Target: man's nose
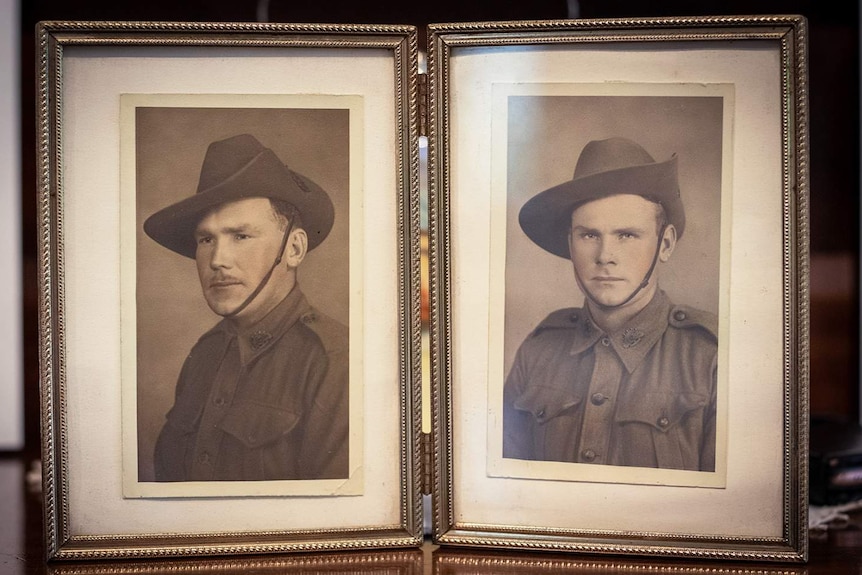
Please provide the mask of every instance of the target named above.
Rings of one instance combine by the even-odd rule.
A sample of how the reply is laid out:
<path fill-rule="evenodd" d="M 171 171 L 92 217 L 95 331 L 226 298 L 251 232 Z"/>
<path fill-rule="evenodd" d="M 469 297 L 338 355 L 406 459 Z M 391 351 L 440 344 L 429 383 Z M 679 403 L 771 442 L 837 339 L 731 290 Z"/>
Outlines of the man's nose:
<path fill-rule="evenodd" d="M 596 264 L 605 265 L 616 263 L 615 247 L 612 241 L 606 238 L 603 238 L 599 240 L 596 258 Z"/>
<path fill-rule="evenodd" d="M 229 242 L 214 240 L 211 249 L 209 266 L 213 269 L 227 268 L 231 266 L 232 259 L 232 255 Z"/>

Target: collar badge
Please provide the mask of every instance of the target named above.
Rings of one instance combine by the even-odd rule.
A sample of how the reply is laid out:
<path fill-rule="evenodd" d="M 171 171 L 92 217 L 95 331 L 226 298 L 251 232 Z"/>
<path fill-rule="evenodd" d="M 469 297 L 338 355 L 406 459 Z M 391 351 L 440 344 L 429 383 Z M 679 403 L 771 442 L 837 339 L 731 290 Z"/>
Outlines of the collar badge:
<path fill-rule="evenodd" d="M 645 334 L 640 330 L 636 328 L 630 327 L 624 330 L 622 337 L 622 344 L 624 348 L 630 348 L 636 346 L 643 338 Z"/>
<path fill-rule="evenodd" d="M 251 334 L 249 338 L 249 342 L 253 350 L 257 351 L 265 346 L 272 339 L 272 335 L 265 331 L 258 331 Z"/>

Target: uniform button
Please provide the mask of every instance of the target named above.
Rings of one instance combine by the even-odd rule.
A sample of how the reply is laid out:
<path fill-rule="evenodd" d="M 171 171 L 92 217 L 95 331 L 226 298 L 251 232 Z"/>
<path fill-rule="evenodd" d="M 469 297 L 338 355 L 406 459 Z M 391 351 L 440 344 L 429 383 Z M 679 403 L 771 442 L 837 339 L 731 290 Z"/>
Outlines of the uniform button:
<path fill-rule="evenodd" d="M 541 419 L 542 418 L 544 418 L 546 412 L 544 408 L 542 408 L 536 412 L 536 416 Z"/>
<path fill-rule="evenodd" d="M 206 465 L 210 463 L 211 457 L 210 459 L 210 454 L 207 452 L 203 452 L 199 457 L 199 462 Z"/>
<path fill-rule="evenodd" d="M 687 316 L 686 312 L 681 310 L 677 310 L 674 314 L 674 319 L 678 321 L 682 321 L 686 320 Z"/>
<path fill-rule="evenodd" d="M 610 339 L 607 337 L 603 337 L 601 340 L 601 344 L 606 347 L 610 345 L 611 343 Z"/>
<path fill-rule="evenodd" d="M 569 321 L 572 323 L 574 323 L 578 322 L 579 318 L 579 315 L 576 313 L 572 313 L 569 317 Z"/>
<path fill-rule="evenodd" d="M 215 397 L 213 401 L 214 404 L 219 407 L 223 407 L 226 403 L 225 399 L 222 397 Z"/>
<path fill-rule="evenodd" d="M 252 434 L 248 434 L 247 437 L 247 442 L 250 444 L 254 444 L 256 441 L 256 435 Z"/>
<path fill-rule="evenodd" d="M 585 449 L 581 454 L 582 460 L 589 463 L 594 461 L 596 459 L 597 455 L 595 451 L 591 449 Z"/>
<path fill-rule="evenodd" d="M 313 311 L 302 316 L 301 321 L 306 324 L 310 324 L 317 320 L 316 315 Z"/>
<path fill-rule="evenodd" d="M 666 417 L 660 417 L 657 421 L 657 425 L 662 428 L 667 428 L 670 422 L 668 418 Z"/>
<path fill-rule="evenodd" d="M 609 398 L 601 393 L 594 393 L 591 397 L 591 403 L 594 405 L 599 406 L 605 403 Z"/>

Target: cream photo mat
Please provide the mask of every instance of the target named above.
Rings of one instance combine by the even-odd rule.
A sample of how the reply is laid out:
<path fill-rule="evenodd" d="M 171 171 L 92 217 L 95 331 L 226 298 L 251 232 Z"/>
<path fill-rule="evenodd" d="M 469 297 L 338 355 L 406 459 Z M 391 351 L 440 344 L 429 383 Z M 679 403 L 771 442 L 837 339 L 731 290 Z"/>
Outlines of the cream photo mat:
<path fill-rule="evenodd" d="M 400 525 L 400 396 L 398 324 L 398 266 L 394 261 L 399 242 L 397 196 L 398 150 L 394 123 L 395 97 L 392 90 L 392 59 L 389 50 L 355 52 L 348 49 L 207 47 L 203 53 L 192 47 L 102 47 L 68 46 L 64 49 L 63 122 L 63 231 L 64 237 L 66 358 L 66 400 L 69 531 L 74 535 L 275 531 L 360 528 L 372 525 Z M 362 95 L 364 103 L 362 148 L 367 167 L 358 188 L 364 190 L 363 220 L 350 223 L 357 229 L 364 229 L 363 251 L 355 256 L 364 267 L 361 284 L 350 288 L 362 294 L 362 314 L 375 318 L 375 322 L 356 322 L 368 361 L 364 361 L 362 380 L 375 382 L 364 389 L 364 486 L 362 496 L 344 497 L 132 499 L 123 498 L 122 473 L 121 381 L 124 374 L 123 309 L 121 273 L 123 253 L 120 248 L 125 211 L 120 193 L 120 95 L 125 94 L 173 94 L 301 94 Z"/>
<path fill-rule="evenodd" d="M 682 43 L 565 46 L 467 47 L 453 50 L 450 62 L 450 122 L 451 186 L 450 201 L 451 299 L 452 510 L 454 522 L 489 530 L 518 530 L 520 526 L 590 532 L 648 533 L 692 537 L 781 538 L 784 526 L 784 339 L 776 336 L 784 329 L 783 290 L 784 232 L 781 85 L 781 59 L 777 41 L 774 50 L 764 49 L 764 42 L 737 41 L 731 46 L 689 41 Z M 557 481 L 488 477 L 487 468 L 489 400 L 490 300 L 493 176 L 494 124 L 493 85 L 516 84 L 720 84 L 733 86 L 732 153 L 725 160 L 732 168 L 733 203 L 723 225 L 729 229 L 730 245 L 723 281 L 729 281 L 728 301 L 720 339 L 727 344 L 727 469 L 724 489 Z"/>

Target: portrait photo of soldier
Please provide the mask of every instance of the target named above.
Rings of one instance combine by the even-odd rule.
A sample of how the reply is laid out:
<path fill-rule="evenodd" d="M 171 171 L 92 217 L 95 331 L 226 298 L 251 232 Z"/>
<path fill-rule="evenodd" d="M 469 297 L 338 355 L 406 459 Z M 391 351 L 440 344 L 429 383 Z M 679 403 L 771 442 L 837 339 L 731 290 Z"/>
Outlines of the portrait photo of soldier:
<path fill-rule="evenodd" d="M 571 179 L 534 192 L 516 208 L 519 231 L 545 255 L 536 257 L 563 262 L 568 269 L 569 283 L 554 286 L 580 296 L 580 304 L 547 310 L 520 340 L 506 342 L 517 347 L 506 372 L 503 394 L 503 427 L 502 458 L 709 472 L 715 471 L 718 388 L 718 319 L 714 309 L 702 309 L 685 299 L 681 301 L 664 290 L 663 274 L 689 236 L 710 225 L 718 227 L 719 213 L 692 226 L 687 207 L 681 192 L 680 163 L 688 161 L 684 144 L 660 157 L 623 130 L 622 122 L 612 122 L 598 138 L 581 137 L 585 143 L 575 152 Z M 593 101 L 594 107 L 618 107 L 620 112 L 636 117 L 640 110 L 657 107 L 656 118 L 681 107 L 673 98 L 608 98 Z M 694 100 L 691 110 L 713 109 L 713 149 L 720 149 L 720 101 Z M 673 146 L 671 129 L 662 136 Z M 673 280 L 678 280 L 685 270 L 675 269 Z M 695 251 L 687 254 L 692 261 L 700 255 Z M 718 189 L 719 183 L 698 184 Z M 718 260 L 708 262 L 717 271 Z M 517 268 L 507 261 L 507 270 Z M 697 219 L 704 212 L 700 204 Z"/>
<path fill-rule="evenodd" d="M 162 251 L 153 257 L 169 258 L 187 281 L 196 275 L 198 307 L 187 315 L 205 327 L 192 329 L 179 315 L 173 324 L 139 327 L 139 407 L 146 398 L 148 380 L 171 394 L 158 410 L 139 408 L 139 480 L 161 482 L 230 482 L 340 479 L 349 477 L 350 445 L 350 386 L 348 317 L 343 310 L 316 307 L 317 302 L 327 303 L 326 292 L 315 287 L 330 282 L 336 285 L 329 290 L 346 300 L 348 277 L 333 260 L 329 277 L 315 270 L 316 281 L 306 281 L 305 263 L 330 241 L 336 242 L 335 251 L 346 250 L 344 198 L 334 205 L 332 193 L 312 178 L 286 152 L 272 149 L 285 140 L 299 140 L 291 145 L 301 151 L 303 135 L 330 123 L 346 133 L 346 113 L 263 110 L 140 110 L 139 137 L 158 141 L 159 130 L 169 131 L 177 117 L 190 125 L 204 119 L 216 138 L 199 136 L 198 163 L 181 165 L 198 179 L 195 188 L 179 187 L 148 200 L 156 209 L 143 217 L 141 245 L 148 241 Z M 170 346 L 185 357 L 170 371 L 147 360 L 153 348 L 168 352 L 157 337 L 140 338 L 144 330 L 178 341 Z M 164 318 L 184 311 L 156 308 L 155 297 L 165 306 L 181 306 L 171 302 L 171 295 L 152 285 L 153 298 L 139 297 L 139 316 Z M 139 285 L 151 281 L 146 259 L 139 266 Z M 342 153 L 341 165 L 346 165 L 346 139 L 330 153 Z M 159 154 L 154 144 L 151 156 L 170 166 L 170 155 Z M 190 301 L 190 287 L 173 297 Z M 334 138 L 317 135 L 321 147 Z M 336 221 L 341 227 L 340 237 L 332 238 Z M 330 118 L 327 124 L 314 124 L 317 117 Z M 230 117 L 225 127 L 214 120 Z M 326 269 L 326 261 L 317 263 L 317 270 Z M 327 166 L 313 165 L 320 174 Z M 335 170 L 345 179 L 346 170 Z M 243 126 L 260 129 L 242 131 Z"/>

